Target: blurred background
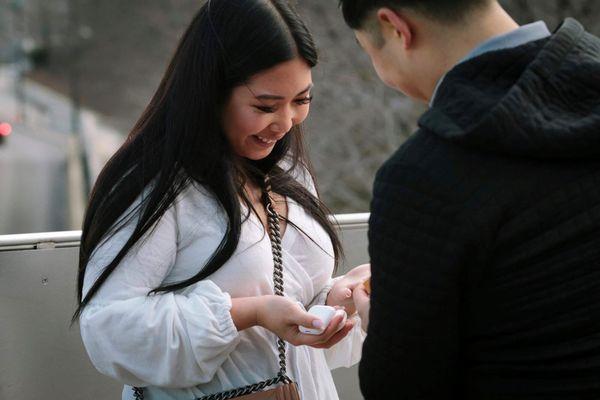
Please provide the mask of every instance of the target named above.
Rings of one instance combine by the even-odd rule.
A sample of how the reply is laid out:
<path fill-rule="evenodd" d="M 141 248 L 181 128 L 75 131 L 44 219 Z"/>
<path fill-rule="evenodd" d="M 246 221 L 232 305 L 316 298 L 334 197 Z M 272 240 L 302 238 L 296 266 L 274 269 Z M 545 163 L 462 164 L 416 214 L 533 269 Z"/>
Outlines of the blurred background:
<path fill-rule="evenodd" d="M 153 94 L 182 33 L 202 2 L 189 0 L 0 0 L 0 234 L 9 234 L 79 229 L 89 190 L 103 165 L 124 139 Z M 360 51 L 350 30 L 345 26 L 335 0 L 296 0 L 297 6 L 315 37 L 320 50 L 321 62 L 314 72 L 315 98 L 307 126 L 307 141 L 321 191 L 325 201 L 335 213 L 368 212 L 372 182 L 377 168 L 415 129 L 417 119 L 424 107 L 389 89 L 379 82 L 366 55 Z M 593 33 L 600 34 L 600 0 L 506 0 L 501 2 L 521 24 L 543 19 L 553 31 L 565 17 L 574 17 Z"/>

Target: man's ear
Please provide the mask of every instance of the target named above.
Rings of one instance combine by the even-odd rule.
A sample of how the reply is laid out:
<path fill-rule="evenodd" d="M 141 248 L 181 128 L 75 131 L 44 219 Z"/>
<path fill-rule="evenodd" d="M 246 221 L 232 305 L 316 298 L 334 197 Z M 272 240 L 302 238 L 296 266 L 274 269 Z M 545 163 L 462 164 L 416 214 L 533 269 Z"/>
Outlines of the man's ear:
<path fill-rule="evenodd" d="M 411 46 L 413 37 L 413 30 L 409 22 L 405 17 L 394 10 L 389 8 L 380 8 L 377 12 L 377 18 L 381 28 L 382 34 L 385 35 L 390 33 L 402 39 L 404 48 L 407 49 Z"/>

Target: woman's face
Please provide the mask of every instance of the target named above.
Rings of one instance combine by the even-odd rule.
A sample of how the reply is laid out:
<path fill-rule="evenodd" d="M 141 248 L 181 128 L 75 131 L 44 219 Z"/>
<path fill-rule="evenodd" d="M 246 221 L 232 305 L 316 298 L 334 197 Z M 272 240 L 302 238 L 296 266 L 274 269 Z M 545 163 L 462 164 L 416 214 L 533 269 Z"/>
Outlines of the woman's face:
<path fill-rule="evenodd" d="M 292 60 L 282 63 L 253 76 L 246 85 L 236 87 L 224 109 L 223 120 L 223 127 L 228 140 L 236 155 L 253 160 L 259 160 L 268 156 L 273 149 L 277 141 L 282 139 L 290 130 L 294 126 L 299 124 L 305 120 L 308 114 L 311 100 L 312 79 L 311 68 L 305 61 L 298 57 Z"/>

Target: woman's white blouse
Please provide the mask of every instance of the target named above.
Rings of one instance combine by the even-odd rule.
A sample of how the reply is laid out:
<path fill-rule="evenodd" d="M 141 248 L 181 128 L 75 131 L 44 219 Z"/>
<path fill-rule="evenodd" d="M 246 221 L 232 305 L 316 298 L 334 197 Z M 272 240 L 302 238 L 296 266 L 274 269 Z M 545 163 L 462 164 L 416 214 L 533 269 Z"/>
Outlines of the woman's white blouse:
<path fill-rule="evenodd" d="M 259 382 L 276 376 L 278 370 L 276 336 L 259 326 L 238 332 L 230 315 L 231 298 L 273 294 L 273 264 L 270 240 L 258 218 L 253 213 L 242 225 L 240 242 L 232 257 L 215 273 L 206 279 L 177 292 L 147 296 L 149 291 L 159 286 L 184 280 L 197 274 L 220 244 L 226 230 L 227 216 L 215 199 L 206 189 L 194 184 L 185 189 L 154 227 L 126 256 L 95 295 L 80 317 L 80 326 L 83 342 L 93 364 L 100 372 L 125 383 L 122 399 L 133 399 L 132 386 L 144 386 L 146 400 L 190 399 Z M 288 218 L 310 236 L 316 244 L 288 223 L 282 239 L 285 295 L 304 304 L 307 308 L 314 304 L 323 304 L 332 284 L 333 252 L 331 241 L 323 229 L 297 204 L 288 198 Z M 298 383 L 303 400 L 329 400 L 338 399 L 330 369 L 351 366 L 360 360 L 364 334 L 357 319 L 355 327 L 346 338 L 330 349 L 322 350 L 304 346 L 288 346 L 288 375 Z M 83 291 L 85 295 L 106 266 L 113 259 L 132 233 L 137 220 L 135 216 L 125 227 L 95 249 L 87 266 Z"/>

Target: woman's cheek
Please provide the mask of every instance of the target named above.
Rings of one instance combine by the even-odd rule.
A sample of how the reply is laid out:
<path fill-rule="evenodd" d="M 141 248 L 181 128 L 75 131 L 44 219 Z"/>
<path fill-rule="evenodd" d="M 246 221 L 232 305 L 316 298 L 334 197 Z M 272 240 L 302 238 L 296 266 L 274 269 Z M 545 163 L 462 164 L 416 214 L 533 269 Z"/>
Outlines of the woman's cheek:
<path fill-rule="evenodd" d="M 268 114 L 259 114 L 253 113 L 255 114 L 248 118 L 247 129 L 248 134 L 252 135 L 257 134 L 265 130 L 269 126 L 270 122 L 270 118 Z"/>
<path fill-rule="evenodd" d="M 305 121 L 308 116 L 310 109 L 310 107 L 311 106 L 307 105 L 303 108 L 302 112 L 299 113 L 298 124 L 299 124 Z"/>

